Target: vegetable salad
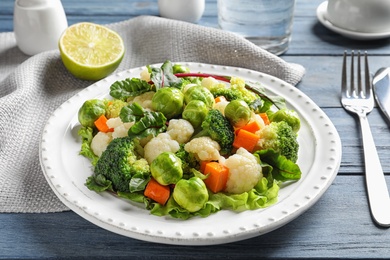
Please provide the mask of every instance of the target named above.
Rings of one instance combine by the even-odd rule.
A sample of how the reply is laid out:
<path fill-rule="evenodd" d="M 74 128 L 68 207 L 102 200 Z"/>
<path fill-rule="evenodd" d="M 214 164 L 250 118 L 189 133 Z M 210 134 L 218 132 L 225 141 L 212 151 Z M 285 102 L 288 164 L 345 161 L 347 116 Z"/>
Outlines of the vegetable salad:
<path fill-rule="evenodd" d="M 115 82 L 110 87 L 110 98 L 88 100 L 79 108 L 78 117 L 81 127 L 78 133 L 82 139 L 80 154 L 90 159 L 94 173 L 86 181 L 86 186 L 91 190 L 97 192 L 109 191 L 122 198 L 144 204 L 151 214 L 162 216 L 168 215 L 174 218 L 186 219 L 196 216 L 206 217 L 223 209 L 236 211 L 253 210 L 270 206 L 276 202 L 281 184 L 288 181 L 298 181 L 301 176 L 300 167 L 296 164 L 299 146 L 297 139 L 300 126 L 300 118 L 296 112 L 286 107 L 283 97 L 267 96 L 260 83 L 246 82 L 241 78 L 192 72 L 186 67 L 166 61 L 161 67 L 148 66 L 140 74 L 140 78 L 129 78 Z"/>

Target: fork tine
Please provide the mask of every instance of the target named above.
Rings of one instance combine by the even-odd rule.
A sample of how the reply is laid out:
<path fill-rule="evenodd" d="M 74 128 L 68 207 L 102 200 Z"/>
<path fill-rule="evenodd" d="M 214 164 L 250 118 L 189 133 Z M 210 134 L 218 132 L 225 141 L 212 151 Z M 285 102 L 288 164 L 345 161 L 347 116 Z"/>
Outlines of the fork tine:
<path fill-rule="evenodd" d="M 355 81 L 354 62 L 354 52 L 352 49 L 351 53 L 351 57 L 350 74 L 350 86 L 349 90 L 350 92 L 350 96 L 356 97 Z"/>
<path fill-rule="evenodd" d="M 365 64 L 365 94 L 366 98 L 370 98 L 372 93 L 372 84 L 371 84 L 369 68 L 368 61 L 368 56 L 366 50 L 364 54 Z"/>
<path fill-rule="evenodd" d="M 361 72 L 362 74 L 361 67 L 361 54 L 359 49 L 357 59 L 358 59 L 358 63 L 357 74 L 358 72 L 357 78 L 357 82 L 356 93 L 355 91 L 356 96 L 364 96 L 365 91 L 363 91 L 362 85 L 362 81 Z"/>
<path fill-rule="evenodd" d="M 343 59 L 342 72 L 342 81 L 341 83 L 342 89 L 341 93 L 343 97 L 348 96 L 347 79 L 347 64 L 346 66 L 347 51 L 344 51 Z"/>

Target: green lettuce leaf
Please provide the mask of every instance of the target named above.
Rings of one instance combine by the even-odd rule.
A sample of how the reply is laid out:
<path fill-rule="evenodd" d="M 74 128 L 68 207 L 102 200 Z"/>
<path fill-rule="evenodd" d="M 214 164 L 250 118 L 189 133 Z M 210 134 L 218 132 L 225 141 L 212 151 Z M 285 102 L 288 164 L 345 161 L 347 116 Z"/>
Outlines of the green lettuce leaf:
<path fill-rule="evenodd" d="M 93 136 L 93 129 L 90 127 L 84 127 L 84 126 L 79 129 L 78 134 L 81 138 L 82 143 L 81 145 L 81 149 L 79 153 L 81 155 L 91 160 L 91 164 L 94 166 L 95 166 L 99 158 L 99 157 L 94 154 L 91 148 L 91 144 Z"/>
<path fill-rule="evenodd" d="M 284 156 L 277 152 L 272 149 L 265 150 L 258 150 L 253 154 L 259 156 L 260 160 L 272 166 L 272 174 L 273 178 L 280 181 L 299 180 L 301 177 L 301 171 L 299 166 L 295 163 L 288 159 Z"/>
<path fill-rule="evenodd" d="M 142 203 L 146 200 L 146 199 L 142 192 L 131 192 L 133 193 L 125 192 L 117 192 L 117 196 L 121 198 L 127 199 L 135 202 Z"/>
<path fill-rule="evenodd" d="M 259 181 L 255 188 L 247 192 L 239 194 L 215 193 L 209 192 L 209 199 L 199 211 L 191 213 L 179 206 L 172 197 L 168 201 L 164 206 L 154 202 L 150 203 L 147 208 L 150 210 L 151 214 L 159 216 L 169 215 L 174 218 L 179 218 L 184 220 L 195 216 L 206 217 L 223 209 L 229 209 L 238 212 L 246 210 L 253 210 L 267 207 L 277 202 L 279 187 L 276 181 L 269 185 L 267 178 L 263 177 Z"/>

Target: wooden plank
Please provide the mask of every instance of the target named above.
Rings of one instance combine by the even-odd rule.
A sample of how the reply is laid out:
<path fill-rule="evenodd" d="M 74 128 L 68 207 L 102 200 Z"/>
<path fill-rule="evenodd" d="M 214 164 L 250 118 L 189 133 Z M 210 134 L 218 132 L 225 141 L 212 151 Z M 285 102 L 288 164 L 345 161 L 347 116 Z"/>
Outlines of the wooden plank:
<path fill-rule="evenodd" d="M 336 126 L 343 144 L 343 154 L 341 167 L 335 181 L 322 198 L 308 211 L 287 225 L 268 234 L 251 239 L 230 244 L 210 247 L 188 247 L 154 244 L 123 237 L 104 230 L 97 227 L 71 212 L 43 214 L 0 214 L 0 258 L 70 258 L 81 257 L 99 259 L 127 259 L 131 257 L 168 259 L 207 258 L 257 258 L 267 257 L 276 259 L 297 258 L 388 258 L 390 254 L 388 243 L 390 235 L 387 229 L 379 228 L 372 223 L 368 208 L 363 174 L 364 170 L 361 141 L 357 120 L 341 108 L 339 100 L 340 82 L 341 56 L 344 49 L 369 50 L 371 71 L 375 72 L 379 67 L 388 66 L 388 58 L 390 54 L 389 39 L 365 42 L 350 40 L 328 30 L 318 22 L 315 13 L 317 6 L 324 0 L 297 0 L 292 40 L 289 50 L 282 58 L 289 62 L 301 63 L 306 69 L 306 75 L 297 87 L 310 97 L 322 108 Z M 102 0 L 62 0 L 70 24 L 82 21 L 88 21 L 104 24 L 123 21 L 144 14 L 158 15 L 157 0 L 134 1 L 116 0 L 109 4 Z M 389 126 L 379 110 L 375 109 L 370 115 L 369 119 L 385 173 L 390 175 L 390 149 L 388 149 L 390 143 Z M 0 0 L 0 32 L 8 32 L 14 30 L 12 21 L 14 0 Z M 206 0 L 206 11 L 199 24 L 204 26 L 217 27 L 216 0 Z M 388 187 L 390 182 L 390 176 L 386 176 Z"/>
<path fill-rule="evenodd" d="M 288 62 L 300 64 L 307 70 L 302 80 L 297 86 L 297 87 L 311 98 L 321 107 L 341 107 L 339 98 L 341 86 L 342 55 L 344 50 L 340 48 L 335 55 L 325 56 L 315 56 L 317 55 L 309 56 L 304 55 L 290 56 L 281 56 L 281 58 Z M 390 66 L 389 59 L 386 55 L 377 56 L 368 51 L 369 57 L 369 65 L 372 76 L 379 68 Z"/>
<path fill-rule="evenodd" d="M 328 109 L 323 109 L 336 127 L 340 136 L 342 144 L 342 161 L 339 172 L 339 175 L 364 174 L 364 161 L 362 144 L 359 123 L 356 117 L 348 113 L 342 109 L 334 109 L 330 108 Z M 390 156 L 390 149 L 388 149 L 390 142 L 390 130 L 381 113 L 377 108 L 368 117 L 371 128 L 383 169 L 386 174 L 390 174 L 390 164 L 388 159 Z"/>

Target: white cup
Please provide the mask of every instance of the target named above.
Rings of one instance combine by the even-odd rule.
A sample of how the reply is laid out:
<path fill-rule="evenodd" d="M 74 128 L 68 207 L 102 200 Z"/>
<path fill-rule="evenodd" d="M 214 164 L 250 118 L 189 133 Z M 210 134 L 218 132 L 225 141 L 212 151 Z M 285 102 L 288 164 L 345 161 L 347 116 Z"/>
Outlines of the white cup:
<path fill-rule="evenodd" d="M 347 30 L 365 33 L 375 33 L 390 32 L 390 0 L 328 0 L 326 17 L 330 22 L 336 26 Z"/>
<path fill-rule="evenodd" d="M 16 0 L 14 8 L 14 28 L 15 38 L 18 46 L 21 51 L 28 55 L 34 55 L 41 52 L 56 49 L 58 48 L 58 41 L 62 33 L 68 26 L 66 16 L 60 0 Z"/>

